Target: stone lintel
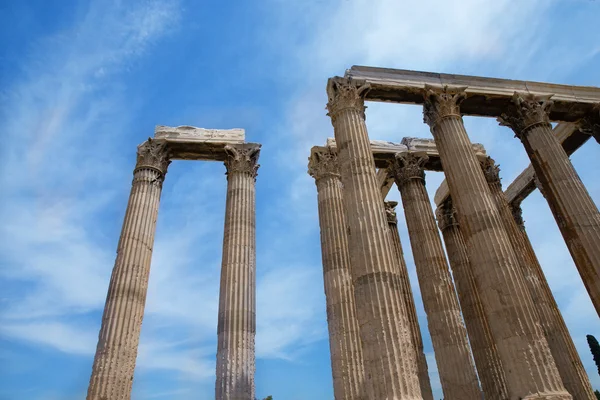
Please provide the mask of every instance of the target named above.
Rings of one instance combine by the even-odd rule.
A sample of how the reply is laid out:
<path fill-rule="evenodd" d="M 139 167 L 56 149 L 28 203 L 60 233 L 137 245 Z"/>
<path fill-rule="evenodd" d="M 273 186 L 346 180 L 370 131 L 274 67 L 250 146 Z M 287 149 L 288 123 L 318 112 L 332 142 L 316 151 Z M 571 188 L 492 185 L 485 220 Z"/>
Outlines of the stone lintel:
<path fill-rule="evenodd" d="M 442 168 L 438 152 L 433 139 L 419 138 L 412 138 L 408 137 L 403 139 L 401 143 L 377 140 L 370 141 L 376 167 L 382 169 L 387 168 L 388 162 L 394 160 L 396 154 L 411 153 L 417 153 L 426 154 L 429 158 L 428 162 L 424 165 L 425 170 L 438 171 L 442 171 Z M 474 151 L 476 152 L 477 156 L 485 158 L 487 155 L 482 144 L 473 144 Z M 328 138 L 324 147 L 329 149 L 333 152 L 337 152 L 337 146 L 334 138 Z M 380 182 L 384 183 L 382 176 Z M 316 146 L 312 149 L 316 149 L 320 146 Z"/>
<path fill-rule="evenodd" d="M 189 126 L 171 127 L 158 125 L 155 129 L 155 141 L 163 141 L 167 144 L 172 159 L 191 160 L 225 161 L 227 154 L 224 149 L 228 145 L 238 145 L 243 144 L 251 146 L 261 146 L 253 143 L 245 143 L 245 131 L 242 129 L 226 129 L 228 130 L 198 128 Z"/>
<path fill-rule="evenodd" d="M 417 104 L 423 104 L 425 85 L 437 86 L 466 87 L 467 98 L 462 102 L 460 108 L 462 114 L 479 116 L 498 117 L 510 106 L 514 92 L 531 93 L 537 96 L 545 96 L 552 95 L 554 105 L 549 118 L 554 121 L 575 122 L 591 112 L 595 104 L 600 103 L 600 88 L 593 87 L 564 85 L 526 81 L 437 73 L 361 66 L 353 66 L 345 72 L 345 77 L 364 80 L 370 87 L 365 100 Z"/>
<path fill-rule="evenodd" d="M 536 189 L 535 181 L 535 171 L 530 163 L 516 179 L 509 185 L 505 191 L 505 195 L 509 204 L 517 204 L 521 202 Z M 576 124 L 570 123 L 559 123 L 554 129 L 554 133 L 568 155 L 572 154 L 588 140 L 590 136 L 581 132 Z"/>

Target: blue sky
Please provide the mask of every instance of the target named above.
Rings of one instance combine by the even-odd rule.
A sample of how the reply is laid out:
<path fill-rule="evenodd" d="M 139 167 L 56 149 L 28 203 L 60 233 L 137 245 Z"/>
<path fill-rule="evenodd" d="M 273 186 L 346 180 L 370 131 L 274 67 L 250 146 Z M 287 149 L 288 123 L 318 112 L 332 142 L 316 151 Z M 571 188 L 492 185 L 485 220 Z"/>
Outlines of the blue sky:
<path fill-rule="evenodd" d="M 444 2 L 440 1 L 295 0 L 233 1 L 138 0 L 38 1 L 3 0 L 0 4 L 0 153 L 0 206 L 0 400 L 76 400 L 85 396 L 104 301 L 131 182 L 136 146 L 153 134 L 154 125 L 191 125 L 210 128 L 245 127 L 247 140 L 263 143 L 257 187 L 257 398 L 272 394 L 276 400 L 333 399 L 332 391 L 314 181 L 305 173 L 309 149 L 334 134 L 324 108 L 326 79 L 355 64 L 600 86 L 600 32 L 597 28 L 600 2 L 591 0 L 513 0 Z M 134 399 L 213 399 L 218 287 L 226 185 L 222 163 L 172 162 L 163 189 L 146 311 L 133 390 Z M 585 341 L 585 333 L 600 335 L 600 324 L 544 199 L 536 191 L 523 204 L 526 227 L 594 386 L 600 390 L 600 381 Z M 483 144 L 500 165 L 505 186 L 529 163 L 525 151 L 513 134 L 490 119 L 464 118 L 472 140 Z M 400 141 L 403 136 L 431 137 L 417 106 L 369 104 L 366 121 L 372 139 Z M 600 145 L 590 140 L 571 159 L 596 203 L 600 203 Z M 427 327 L 403 215 L 399 206 L 400 228 L 422 328 Z M 431 342 L 423 331 L 436 398 L 442 398 Z M 444 176 L 429 172 L 426 183 L 431 197 Z M 399 200 L 395 187 L 389 197 Z"/>

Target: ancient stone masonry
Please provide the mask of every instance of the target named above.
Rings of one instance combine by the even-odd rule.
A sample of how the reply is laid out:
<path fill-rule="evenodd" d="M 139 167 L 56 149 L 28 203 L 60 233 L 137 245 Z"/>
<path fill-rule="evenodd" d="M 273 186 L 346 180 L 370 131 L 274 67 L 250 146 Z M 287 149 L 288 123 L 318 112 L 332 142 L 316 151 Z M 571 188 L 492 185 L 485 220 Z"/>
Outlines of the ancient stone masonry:
<path fill-rule="evenodd" d="M 484 398 L 496 400 L 560 400 L 593 398 L 589 382 L 523 226 L 519 204 L 538 186 L 548 201 L 595 306 L 600 310 L 600 219 L 598 211 L 567 158 L 592 136 L 598 140 L 600 123 L 600 88 L 582 87 L 381 68 L 354 66 L 342 77 L 329 78 L 327 87 L 329 112 L 336 138 L 312 150 L 337 155 L 341 184 L 341 194 L 350 234 L 350 268 L 365 371 L 365 399 L 431 398 L 422 357 L 422 342 L 394 213 L 395 202 L 386 202 L 389 230 L 386 238 L 382 203 L 394 182 L 400 190 L 422 295 L 445 398 L 468 399 L 482 397 L 470 353 L 472 349 Z M 472 144 L 462 122 L 463 114 L 499 118 L 502 124 L 510 126 L 524 143 L 532 163 L 503 194 L 496 165 L 481 146 Z M 424 120 L 429 126 L 435 140 L 404 137 L 400 143 L 369 140 L 365 123 L 365 100 L 423 105 Z M 436 193 L 437 217 L 453 272 L 457 298 L 424 184 L 424 170 L 443 171 L 446 178 Z M 332 246 L 323 241 L 324 266 L 327 249 Z M 552 131 L 549 120 L 561 121 Z M 330 342 L 335 343 L 335 332 L 330 332 Z M 321 219 L 322 230 L 328 225 Z M 390 257 L 390 246 L 396 253 Z"/>
<path fill-rule="evenodd" d="M 504 373 L 499 355 L 489 325 L 471 268 L 464 239 L 460 230 L 456 216 L 456 211 L 452 205 L 451 199 L 447 198 L 445 202 L 439 205 L 436 213 L 438 224 L 443 236 L 458 295 L 474 358 L 485 399 L 494 400 L 503 400 L 508 398 Z"/>
<path fill-rule="evenodd" d="M 428 87 L 425 92 L 424 119 L 429 126 L 436 142 L 454 205 L 457 210 L 459 222 L 469 253 L 472 269 L 505 372 L 507 387 L 510 398 L 530 398 L 534 396 L 545 399 L 567 399 L 572 398 L 564 389 L 536 315 L 532 312 L 534 305 L 528 293 L 514 252 L 478 162 L 471 149 L 471 144 L 463 124 L 459 103 L 467 97 L 463 88 L 438 88 Z"/>
<path fill-rule="evenodd" d="M 423 342 L 418 320 L 417 312 L 411 287 L 408 271 L 403 252 L 397 224 L 398 224 L 395 208 L 398 203 L 394 201 L 386 201 L 385 206 L 386 214 L 391 238 L 397 260 L 399 261 L 398 270 L 401 282 L 401 290 L 406 306 L 406 313 L 409 319 L 411 331 L 412 340 L 416 350 L 419 379 L 420 386 L 423 400 L 433 400 L 433 395 L 428 371 L 428 367 L 424 351 Z"/>
<path fill-rule="evenodd" d="M 535 307 L 540 323 L 564 385 L 568 392 L 576 399 L 594 400 L 594 396 L 589 380 L 569 334 L 566 326 L 537 258 L 530 245 L 525 244 L 524 230 L 518 227 L 511 209 L 502 190 L 499 174 L 499 167 L 490 156 L 482 164 L 482 168 L 492 194 L 520 266 Z"/>
<path fill-rule="evenodd" d="M 162 185 L 170 162 L 167 146 L 159 141 L 149 139 L 138 147 L 137 159 L 131 191 L 117 250 L 117 255 L 109 286 L 93 368 L 87 395 L 87 400 L 129 399 L 131 390 L 146 297 L 155 230 Z"/>
<path fill-rule="evenodd" d="M 415 349 L 412 342 L 409 322 L 405 313 L 406 305 L 399 291 L 401 284 L 388 231 L 384 207 L 377 182 L 373 156 L 365 123 L 364 95 L 370 88 L 364 82 L 340 78 L 331 78 L 327 89 L 329 100 L 327 106 L 331 119 L 338 148 L 338 157 L 343 187 L 343 198 L 346 209 L 350 236 L 351 271 L 362 345 L 367 399 L 421 399 Z"/>
<path fill-rule="evenodd" d="M 598 313 L 600 314 L 600 244 L 600 213 L 571 163 L 567 154 L 552 132 L 549 115 L 554 103 L 549 96 L 537 96 L 515 92 L 511 104 L 499 118 L 501 125 L 509 126 L 523 143 L 547 201 Z"/>
<path fill-rule="evenodd" d="M 244 131 L 240 129 L 223 131 L 189 127 L 173 127 L 157 126 L 154 137 L 138 146 L 137 159 L 132 187 L 117 251 L 117 256 L 111 278 L 86 400 L 130 400 L 135 365 L 145 303 L 161 189 L 170 162 L 174 159 L 224 161 L 227 168 L 228 185 L 218 329 L 216 400 L 251 400 L 254 396 L 255 277 L 255 198 L 254 189 L 260 145 L 244 142 Z"/>
<path fill-rule="evenodd" d="M 396 161 L 390 164 L 389 171 L 394 176 L 401 195 L 422 297 L 428 320 L 428 325 L 433 345 L 445 399 L 474 399 L 480 397 L 480 391 L 460 308 L 429 199 L 425 186 L 424 166 L 428 159 L 426 155 L 409 153 L 398 155 Z"/>
<path fill-rule="evenodd" d="M 318 203 L 324 283 L 327 306 L 327 316 L 334 390 L 335 399 L 353 400 L 364 399 L 364 375 L 362 349 L 359 332 L 352 280 L 350 256 L 348 244 L 346 211 L 343 204 L 341 179 L 336 154 L 326 150 L 313 149 L 309 159 L 308 172 L 315 179 L 318 195 Z"/>
<path fill-rule="evenodd" d="M 227 173 L 227 192 L 221 278 L 219 299 L 217 360 L 216 373 L 216 399 L 233 399 L 238 400 L 254 398 L 255 345 L 256 317 L 255 295 L 256 277 L 255 200 L 255 182 L 257 174 L 260 145 L 250 144 L 226 145 L 225 150 L 228 156 L 225 162 Z"/>

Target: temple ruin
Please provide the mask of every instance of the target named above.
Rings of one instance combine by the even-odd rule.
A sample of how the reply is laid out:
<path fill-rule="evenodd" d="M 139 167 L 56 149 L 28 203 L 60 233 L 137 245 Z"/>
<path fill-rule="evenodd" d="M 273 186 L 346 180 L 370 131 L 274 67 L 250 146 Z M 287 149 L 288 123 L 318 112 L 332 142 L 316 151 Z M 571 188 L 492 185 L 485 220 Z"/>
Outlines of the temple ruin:
<path fill-rule="evenodd" d="M 108 292 L 87 398 L 93 400 L 130 399 L 132 383 L 145 304 L 160 196 L 168 166 L 172 160 L 200 160 L 224 162 L 227 176 L 227 190 L 217 333 L 218 337 L 215 395 L 216 399 L 254 399 L 254 379 L 255 361 L 254 340 L 256 327 L 255 302 L 256 241 L 255 236 L 255 185 L 261 144 L 245 143 L 245 133 L 243 129 L 222 130 L 204 129 L 185 126 L 173 128 L 157 125 L 154 136 L 138 146 L 133 181 Z"/>

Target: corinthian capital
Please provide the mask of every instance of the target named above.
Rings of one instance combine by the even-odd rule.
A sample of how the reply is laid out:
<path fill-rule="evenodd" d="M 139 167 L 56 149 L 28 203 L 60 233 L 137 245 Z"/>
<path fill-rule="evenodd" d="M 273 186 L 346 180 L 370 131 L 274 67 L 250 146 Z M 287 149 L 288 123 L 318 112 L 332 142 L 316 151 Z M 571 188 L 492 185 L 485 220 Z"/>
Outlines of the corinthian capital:
<path fill-rule="evenodd" d="M 515 92 L 511 101 L 512 105 L 508 108 L 506 112 L 501 114 L 497 119 L 501 126 L 508 126 L 514 131 L 516 136 L 522 139 L 527 132 L 532 128 L 536 126 L 543 125 L 551 126 L 548 115 L 554 102 L 550 100 L 551 96 L 538 96 L 528 93 L 521 93 Z"/>
<path fill-rule="evenodd" d="M 579 125 L 580 131 L 589 135 L 593 136 L 598 143 L 600 143 L 600 104 L 596 104 L 592 110 L 592 112 L 581 120 L 580 119 Z"/>
<path fill-rule="evenodd" d="M 444 86 L 443 88 L 426 85 L 424 95 L 424 106 L 423 111 L 424 121 L 432 129 L 436 126 L 439 120 L 449 117 L 461 118 L 460 109 L 460 105 L 467 96 L 465 91 L 466 87 L 459 87 L 451 88 Z"/>
<path fill-rule="evenodd" d="M 456 214 L 456 210 L 453 206 L 450 198 L 449 198 L 437 207 L 436 212 L 436 217 L 438 224 L 440 230 L 443 231 L 449 227 L 453 226 L 458 225 Z"/>
<path fill-rule="evenodd" d="M 138 146 L 137 151 L 137 155 L 136 170 L 144 168 L 150 168 L 159 171 L 163 176 L 167 173 L 167 168 L 170 163 L 170 159 L 168 149 L 166 143 L 157 141 L 151 138 L 148 139 L 148 140 Z"/>
<path fill-rule="evenodd" d="M 234 173 L 239 173 L 248 174 L 255 178 L 256 178 L 258 169 L 260 165 L 257 163 L 259 158 L 261 145 L 257 144 L 242 144 L 238 145 L 226 145 L 225 150 L 227 157 L 224 163 L 226 167 L 228 176 Z"/>
<path fill-rule="evenodd" d="M 522 209 L 520 205 L 518 204 L 514 204 L 514 203 L 510 205 L 510 206 L 513 217 L 517 225 L 520 228 L 521 232 L 525 230 L 523 217 L 522 214 Z"/>
<path fill-rule="evenodd" d="M 394 201 L 385 201 L 384 203 L 386 215 L 388 223 L 389 224 L 397 224 L 397 215 L 395 209 L 398 204 L 398 202 Z"/>
<path fill-rule="evenodd" d="M 364 104 L 365 97 L 370 89 L 370 85 L 363 80 L 355 80 L 348 78 L 335 77 L 328 80 L 327 89 L 328 98 L 327 109 L 333 123 L 340 114 L 347 110 L 354 110 L 360 113 L 364 120 L 366 107 Z"/>
<path fill-rule="evenodd" d="M 488 156 L 484 160 L 480 161 L 480 164 L 487 182 L 488 184 L 499 185 L 501 184 L 500 175 L 499 177 L 500 167 L 496 164 L 494 159 Z"/>
<path fill-rule="evenodd" d="M 333 176 L 340 177 L 339 168 L 337 158 L 337 154 L 325 149 L 313 150 L 309 158 L 308 169 L 308 174 L 312 176 L 317 181 L 328 176 Z"/>
<path fill-rule="evenodd" d="M 424 165 L 428 160 L 428 156 L 424 154 L 406 153 L 396 154 L 395 160 L 390 162 L 388 168 L 390 175 L 394 177 L 396 184 L 400 187 L 410 180 L 417 179 L 425 181 Z"/>

